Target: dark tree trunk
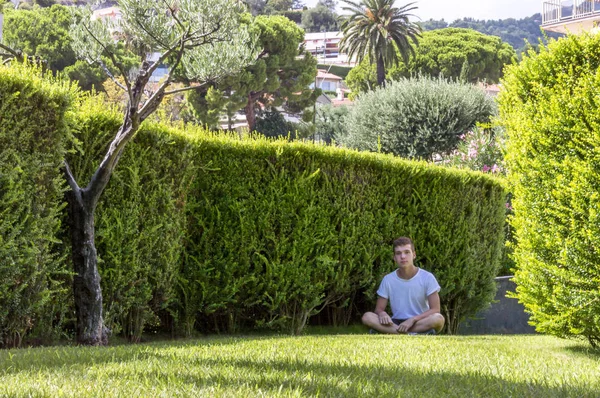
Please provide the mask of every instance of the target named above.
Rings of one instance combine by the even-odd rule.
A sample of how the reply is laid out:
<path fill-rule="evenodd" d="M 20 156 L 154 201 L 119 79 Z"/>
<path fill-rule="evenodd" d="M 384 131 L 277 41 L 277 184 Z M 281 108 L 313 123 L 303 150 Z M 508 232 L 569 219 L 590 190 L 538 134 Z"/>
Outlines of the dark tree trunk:
<path fill-rule="evenodd" d="M 254 131 L 256 124 L 256 116 L 254 108 L 254 104 L 255 100 L 251 92 L 248 96 L 248 101 L 245 107 L 245 111 L 246 119 L 248 124 L 248 128 L 250 132 Z"/>
<path fill-rule="evenodd" d="M 97 264 L 97 254 L 94 239 L 94 209 L 90 209 L 90 205 L 85 203 L 74 191 L 68 192 L 70 230 L 72 249 L 72 257 L 75 274 L 73 281 L 73 288 L 77 323 L 76 328 L 77 343 L 88 345 L 107 345 L 110 331 L 104 326 L 102 314 L 102 297 L 99 274 Z"/>
<path fill-rule="evenodd" d="M 385 67 L 384 62 L 382 57 L 378 57 L 377 60 L 376 66 L 377 74 L 377 82 L 379 87 L 385 87 Z"/>

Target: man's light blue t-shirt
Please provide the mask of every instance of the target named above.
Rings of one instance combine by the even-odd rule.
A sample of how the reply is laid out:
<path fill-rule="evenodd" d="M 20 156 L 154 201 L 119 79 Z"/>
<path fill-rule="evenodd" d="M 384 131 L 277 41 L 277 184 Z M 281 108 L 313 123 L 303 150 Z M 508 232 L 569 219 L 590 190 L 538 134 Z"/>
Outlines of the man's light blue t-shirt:
<path fill-rule="evenodd" d="M 392 310 L 392 318 L 397 319 L 407 319 L 422 314 L 429 309 L 428 296 L 436 292 L 440 292 L 440 286 L 432 273 L 419 268 L 417 272 L 411 279 L 407 280 L 402 279 L 397 275 L 396 271 L 392 272 L 384 277 L 377 292 L 378 296 L 388 299 Z"/>

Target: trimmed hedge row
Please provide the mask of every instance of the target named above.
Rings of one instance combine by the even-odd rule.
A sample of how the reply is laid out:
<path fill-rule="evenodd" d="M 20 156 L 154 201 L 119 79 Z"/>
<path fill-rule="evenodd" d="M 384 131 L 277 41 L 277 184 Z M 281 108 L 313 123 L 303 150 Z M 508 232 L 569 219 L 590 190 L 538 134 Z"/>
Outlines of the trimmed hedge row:
<path fill-rule="evenodd" d="M 0 65 L 0 312 L 0 347 L 19 346 L 23 337 L 32 330 L 39 336 L 52 334 L 59 327 L 67 309 L 64 305 L 65 288 L 62 282 L 64 270 L 64 253 L 57 243 L 63 205 L 62 198 L 65 186 L 59 173 L 65 150 L 64 146 L 68 136 L 65 119 L 65 112 L 69 106 L 73 92 L 71 88 L 41 77 L 39 71 L 33 72 L 27 66 L 19 65 L 9 67 Z"/>
<path fill-rule="evenodd" d="M 264 326 L 299 333 L 309 318 L 325 308 L 332 322 L 346 323 L 356 312 L 356 302 L 368 301 L 371 308 L 380 277 L 393 270 L 391 241 L 399 235 L 410 235 L 416 240 L 419 265 L 435 273 L 442 286 L 442 304 L 450 332 L 455 332 L 460 320 L 490 303 L 503 242 L 504 190 L 498 181 L 480 173 L 452 170 L 382 155 L 302 143 L 217 135 L 193 128 L 177 129 L 147 124 L 125 151 L 98 208 L 95 220 L 107 326 L 135 341 L 148 329 L 170 330 L 175 334 L 189 335 L 196 331 L 234 331 Z M 9 163 L 3 160 L 2 224 L 2 269 L 4 280 L 1 299 L 7 309 L 0 325 L 6 331 L 11 319 L 28 319 L 28 328 L 13 328 L 21 335 L 33 327 L 65 326 L 59 322 L 70 309 L 70 278 L 56 279 L 71 269 L 64 247 L 56 244 L 66 231 L 59 231 L 60 198 L 64 189 L 59 170 L 64 143 L 44 144 L 44 148 L 34 148 L 39 136 L 22 149 L 25 157 L 48 153 L 47 174 L 28 169 L 28 176 L 41 186 L 51 186 L 47 211 L 49 226 L 42 233 L 35 229 L 16 243 L 5 245 L 7 237 L 15 236 L 17 222 L 34 220 L 31 206 L 22 208 L 13 218 L 5 218 L 19 200 L 25 204 L 44 198 L 38 186 L 13 200 L 16 178 L 6 178 Z M 54 123 L 68 144 L 67 159 L 81 185 L 91 176 L 121 118 L 95 98 L 83 98 L 68 118 L 74 139 L 66 135 L 62 114 L 69 101 L 59 102 L 61 106 L 43 105 L 53 96 L 46 92 L 42 97 L 28 96 L 18 105 L 29 112 L 18 117 L 17 109 L 3 99 L 0 118 L 6 124 L 4 142 L 12 142 L 26 123 Z M 13 267 L 5 259 L 11 255 L 24 266 L 35 264 L 45 281 L 38 290 L 41 305 L 27 304 L 25 291 L 16 289 L 23 277 L 10 277 Z M 46 257 L 33 260 L 24 245 L 48 246 Z M 23 91 L 7 86 L 4 99 Z M 38 311 L 36 317 L 21 317 L 28 311 Z M 8 307 L 11 299 L 22 307 Z M 45 180 L 57 185 L 43 185 Z"/>
<path fill-rule="evenodd" d="M 512 201 L 515 212 L 512 222 L 518 243 L 514 252 L 517 268 L 515 276 L 518 298 L 532 315 L 531 320 L 538 331 L 565 337 L 585 337 L 593 346 L 600 346 L 600 262 L 599 258 L 600 220 L 598 205 L 600 194 L 600 114 L 598 110 L 600 86 L 600 35 L 583 34 L 570 36 L 550 43 L 547 48 L 541 46 L 539 54 L 529 52 L 520 64 L 509 67 L 504 80 L 505 89 L 500 95 L 500 115 L 509 137 L 506 159 L 514 197 Z"/>
<path fill-rule="evenodd" d="M 190 127 L 184 131 L 148 125 L 128 147 L 98 208 L 97 221 L 100 264 L 108 322 L 138 339 L 145 325 L 169 324 L 176 333 L 190 334 L 193 330 L 229 332 L 247 328 L 274 327 L 298 334 L 311 316 L 329 306 L 340 320 L 349 320 L 353 302 L 365 293 L 374 303 L 376 286 L 383 274 L 393 270 L 391 242 L 396 236 L 409 235 L 416 240 L 420 266 L 434 272 L 442 285 L 443 310 L 448 320 L 449 331 L 455 332 L 459 321 L 490 303 L 495 291 L 494 281 L 503 245 L 504 189 L 498 181 L 479 173 L 451 170 L 422 163 L 405 161 L 390 156 L 357 152 L 343 149 L 259 138 L 240 140 L 233 136 L 215 135 Z M 100 154 L 119 119 L 96 104 L 82 112 L 77 133 L 86 154 Z M 71 162 L 79 174 L 89 174 L 94 164 L 76 164 L 77 154 Z"/>

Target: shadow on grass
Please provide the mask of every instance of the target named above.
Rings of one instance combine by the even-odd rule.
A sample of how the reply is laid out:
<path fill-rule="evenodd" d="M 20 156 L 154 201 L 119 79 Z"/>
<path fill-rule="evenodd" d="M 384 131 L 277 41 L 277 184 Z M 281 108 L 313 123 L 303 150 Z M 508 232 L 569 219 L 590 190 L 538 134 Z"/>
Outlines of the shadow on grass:
<path fill-rule="evenodd" d="M 178 382 L 191 387 L 209 389 L 224 386 L 233 393 L 237 390 L 246 388 L 271 394 L 288 396 L 293 390 L 308 396 L 364 397 L 371 396 L 394 397 L 398 396 L 421 397 L 597 397 L 597 390 L 591 386 L 587 387 L 564 385 L 559 387 L 549 386 L 546 381 L 534 380 L 526 382 L 514 382 L 481 372 L 474 372 L 463 374 L 437 369 L 425 370 L 421 371 L 401 366 L 369 366 L 314 363 L 305 361 L 250 359 L 233 360 L 229 359 L 199 359 L 184 372 L 178 371 Z M 145 378 L 167 387 L 172 374 L 169 370 L 161 369 L 138 373 L 136 377 Z M 215 370 L 213 375 L 207 369 Z"/>
<path fill-rule="evenodd" d="M 0 351 L 0 374 L 5 376 L 29 371 L 34 373 L 59 372 L 63 369 L 67 372 L 84 376 L 90 367 L 101 368 L 102 377 L 109 379 L 123 379 L 123 369 L 113 369 L 111 364 L 139 363 L 127 368 L 127 388 L 136 389 L 137 380 L 152 380 L 155 387 L 169 391 L 171 386 L 181 390 L 216 389 L 227 395 L 235 395 L 236 391 L 249 389 L 269 395 L 289 395 L 295 391 L 307 396 L 345 396 L 349 397 L 372 396 L 457 397 L 598 397 L 597 385 L 550 385 L 543 375 L 532 375 L 528 380 L 523 382 L 506 379 L 482 370 L 458 372 L 445 369 L 419 367 L 418 362 L 402 362 L 377 365 L 354 364 L 342 357 L 334 363 L 319 362 L 319 358 L 286 358 L 257 356 L 249 358 L 241 352 L 241 358 L 205 358 L 193 355 L 183 358 L 177 350 L 189 348 L 226 346 L 250 340 L 270 340 L 274 336 L 252 337 L 245 338 L 240 336 L 229 338 L 218 337 L 162 343 L 99 348 L 83 347 L 61 347 Z M 595 359 L 600 358 L 600 354 L 584 344 L 565 348 L 575 354 Z M 276 339 L 296 339 L 289 336 L 280 336 Z M 150 364 L 145 368 L 138 364 L 146 361 Z M 178 386 L 172 386 L 175 378 Z"/>
<path fill-rule="evenodd" d="M 595 349 L 590 346 L 592 345 L 586 344 L 582 344 L 574 346 L 570 346 L 565 348 L 568 352 L 581 356 L 582 356 L 596 360 L 600 360 L 600 347 Z M 600 391 L 598 394 L 600 395 Z"/>
<path fill-rule="evenodd" d="M 207 338 L 203 340 L 183 341 L 169 344 L 107 348 L 74 347 L 53 349 L 18 350 L 0 353 L 0 376 L 27 371 L 42 372 L 66 369 L 71 373 L 86 374 L 87 368 L 107 366 L 101 372 L 107 379 L 123 379 L 123 370 L 111 369 L 110 364 L 123 364 L 146 361 L 165 366 L 133 366 L 128 369 L 127 388 L 135 389 L 138 380 L 152 380 L 155 387 L 169 391 L 170 387 L 181 389 L 217 389 L 227 394 L 246 389 L 263 392 L 269 395 L 289 395 L 294 391 L 310 396 L 346 396 L 351 397 L 370 396 L 461 397 L 597 397 L 599 392 L 593 386 L 569 385 L 551 386 L 541 375 L 532 375 L 530 380 L 523 382 L 508 380 L 482 371 L 456 372 L 445 369 L 425 368 L 419 369 L 417 363 L 408 364 L 404 362 L 375 365 L 364 365 L 348 363 L 342 357 L 335 363 L 320 363 L 317 358 L 303 359 L 270 357 L 266 358 L 259 355 L 255 358 L 202 358 L 193 356 L 181 358 L 177 352 L 167 352 L 160 349 L 175 349 L 204 346 L 224 346 L 241 342 L 242 338 L 218 339 Z M 582 347 L 572 347 L 574 352 L 590 356 L 590 351 Z M 175 377 L 177 385 L 172 385 Z"/>

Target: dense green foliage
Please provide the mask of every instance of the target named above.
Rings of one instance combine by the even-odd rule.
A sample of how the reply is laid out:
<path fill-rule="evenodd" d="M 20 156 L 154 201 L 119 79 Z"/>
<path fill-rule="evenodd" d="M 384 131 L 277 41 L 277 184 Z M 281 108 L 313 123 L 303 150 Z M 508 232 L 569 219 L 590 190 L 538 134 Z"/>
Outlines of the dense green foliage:
<path fill-rule="evenodd" d="M 339 31 L 338 15 L 323 4 L 318 4 L 316 7 L 307 9 L 302 12 L 301 20 L 301 24 L 305 32 L 309 33 Z"/>
<path fill-rule="evenodd" d="M 62 199 L 65 186 L 59 173 L 68 136 L 65 119 L 65 112 L 71 100 L 72 90 L 67 86 L 49 82 L 27 66 L 17 65 L 11 68 L 0 66 L 0 309 L 0 347 L 20 345 L 23 337 L 34 329 L 33 334 L 40 338 L 49 338 L 56 329 L 62 327 L 62 319 L 65 315 L 64 294 L 65 285 L 60 284 L 64 277 L 64 252 L 57 243 L 61 221 Z"/>
<path fill-rule="evenodd" d="M 391 153 L 401 157 L 433 160 L 434 155 L 443 155 L 455 150 L 462 136 L 478 122 L 487 122 L 495 110 L 494 102 L 481 88 L 468 84 L 448 81 L 441 78 L 420 77 L 392 82 L 387 87 L 366 93 L 361 95 L 345 119 L 347 134 L 337 138 L 344 146 L 376 152 Z"/>
<path fill-rule="evenodd" d="M 475 83 L 479 81 L 486 81 L 490 83 L 497 83 L 501 77 L 504 65 L 509 64 L 516 59 L 515 53 L 509 44 L 502 42 L 499 37 L 485 35 L 470 29 L 452 28 L 447 28 L 423 33 L 418 45 L 414 49 L 415 55 L 407 62 L 401 62 L 396 66 L 388 69 L 386 77 L 389 80 L 397 80 L 403 77 L 409 77 L 420 74 L 435 77 L 442 76 L 446 78 Z M 375 67 L 368 60 L 364 60 L 349 72 L 346 82 L 355 95 L 376 86 L 377 82 Z"/>
<path fill-rule="evenodd" d="M 411 3 L 395 8 L 395 0 L 364 0 L 358 1 L 342 0 L 345 5 L 342 9 L 347 13 L 342 18 L 341 28 L 343 37 L 339 44 L 340 51 L 346 53 L 349 59 L 354 59 L 358 62 L 368 59 L 375 64 L 377 75 L 377 84 L 381 86 L 385 84 L 386 69 L 398 64 L 401 58 L 406 64 L 410 55 L 414 55 L 414 47 L 417 43 L 422 29 L 409 19 L 414 16 L 410 13 L 417 8 Z"/>
<path fill-rule="evenodd" d="M 29 9 L 15 9 L 7 8 L 5 16 L 4 29 L 4 42 L 14 49 L 19 50 L 28 55 L 38 57 L 45 62 L 48 68 L 54 72 L 62 71 L 65 77 L 78 82 L 81 88 L 89 91 L 92 87 L 101 91 L 101 84 L 107 77 L 102 68 L 97 64 L 90 64 L 84 61 L 76 59 L 75 54 L 71 47 L 72 41 L 69 30 L 73 20 L 72 11 L 68 7 L 56 4 L 46 8 L 36 7 Z M 126 50 L 123 44 L 119 44 L 118 51 L 122 57 L 124 69 L 128 70 L 132 68 L 135 62 L 133 54 Z M 116 68 L 104 57 L 104 63 L 108 65 L 112 73 L 116 73 Z"/>
<path fill-rule="evenodd" d="M 346 135 L 346 129 L 344 120 L 349 111 L 348 107 L 344 106 L 338 107 L 334 107 L 330 105 L 322 105 L 317 108 L 315 120 L 315 131 L 319 139 L 327 143 L 337 142 L 339 137 Z"/>
<path fill-rule="evenodd" d="M 310 335 L 291 338 L 283 336 L 259 336 L 213 337 L 192 340 L 116 346 L 103 348 L 57 347 L 0 351 L 0 395 L 7 397 L 46 397 L 63 395 L 69 397 L 143 397 L 166 396 L 197 397 L 268 397 L 279 398 L 302 397 L 398 397 L 400 390 L 402 396 L 423 398 L 464 397 L 592 398 L 597 396 L 600 386 L 598 354 L 576 342 L 541 335 L 519 336 L 368 336 L 365 329 L 322 329 L 326 335 Z M 90 377 L 102 388 L 89 385 Z"/>
<path fill-rule="evenodd" d="M 344 320 L 354 310 L 351 304 L 366 292 L 371 302 L 380 276 L 392 270 L 390 243 L 398 235 L 411 235 L 422 244 L 418 250 L 421 266 L 436 273 L 443 287 L 441 299 L 453 333 L 458 321 L 491 301 L 501 251 L 504 200 L 503 187 L 484 176 L 401 161 L 387 156 L 302 144 L 256 140 L 244 141 L 192 131 L 185 133 L 145 128 L 126 150 L 114 178 L 119 181 L 141 180 L 133 186 L 109 187 L 99 207 L 97 219 L 103 289 L 107 294 L 107 306 L 120 305 L 119 314 L 142 311 L 137 320 L 169 319 L 177 333 L 191 333 L 194 329 L 231 331 L 251 327 L 274 327 L 297 333 L 302 329 L 308 318 L 327 306 L 335 309 Z M 92 147 L 103 148 L 101 129 L 108 127 L 94 110 L 85 123 L 99 123 L 97 128 L 79 129 L 81 142 L 98 141 Z M 170 302 L 156 291 L 160 285 L 175 290 L 178 298 Z M 151 246 L 159 244 L 173 253 L 160 257 Z M 154 184 L 143 184 L 144 177 L 153 175 Z M 162 178 L 153 174 L 169 165 Z M 146 231 L 144 238 L 134 236 L 134 231 Z M 147 206 L 161 206 L 166 214 Z M 126 270 L 117 265 L 125 261 L 129 264 Z M 123 321 L 111 316 L 111 322 Z M 153 266 L 146 264 L 152 258 Z"/>
<path fill-rule="evenodd" d="M 600 345 L 600 277 L 599 248 L 600 228 L 598 207 L 600 192 L 600 116 L 598 109 L 600 86 L 600 36 L 585 34 L 553 41 L 538 54 L 530 52 L 520 64 L 509 67 L 504 82 L 505 89 L 500 96 L 500 117 L 508 132 L 508 143 L 506 159 L 511 185 L 515 215 L 512 222 L 515 229 L 518 245 L 515 250 L 517 293 L 520 300 L 532 315 L 531 321 L 539 331 L 562 336 L 580 336 L 588 339 L 592 345 Z"/>
<path fill-rule="evenodd" d="M 449 23 L 443 20 L 431 20 L 420 22 L 419 23 L 425 31 L 449 27 L 456 28 L 465 28 L 472 29 L 487 35 L 491 35 L 500 37 L 502 41 L 509 43 L 519 54 L 528 48 L 528 44 L 536 47 L 541 39 L 544 43 L 547 38 L 557 38 L 563 35 L 558 33 L 542 31 L 540 27 L 542 22 L 541 14 L 537 13 L 531 16 L 523 18 L 518 20 L 513 18 L 493 20 L 476 20 L 472 18 L 462 18 Z"/>
<path fill-rule="evenodd" d="M 38 56 L 42 59 L 47 61 L 49 68 L 54 71 L 59 71 L 76 62 L 75 55 L 70 45 L 69 27 L 72 22 L 72 15 L 68 8 L 60 5 L 55 5 L 49 8 L 35 8 L 31 10 L 16 10 L 8 8 L 5 17 L 3 35 L 4 43 L 29 55 Z"/>
<path fill-rule="evenodd" d="M 452 167 L 465 168 L 501 176 L 504 177 L 506 173 L 504 158 L 504 153 L 506 145 L 506 134 L 504 130 L 498 126 L 491 127 L 490 125 L 479 125 L 474 128 L 462 136 L 460 141 L 456 150 L 441 159 L 438 163 Z M 508 223 L 505 227 L 506 235 L 506 243 L 503 254 L 498 276 L 514 275 L 514 261 L 512 257 L 512 253 L 514 245 L 514 231 Z M 510 194 L 506 204 L 506 211 L 507 217 L 510 217 L 513 213 L 510 199 L 511 195 Z"/>
<path fill-rule="evenodd" d="M 308 127 L 313 127 L 303 123 L 301 124 L 288 121 L 285 118 L 281 113 L 275 110 L 263 112 L 263 115 L 257 120 L 256 127 L 256 131 L 267 137 L 283 137 L 288 138 L 291 140 L 300 138 L 304 138 L 309 135 Z"/>
<path fill-rule="evenodd" d="M 299 333 L 310 317 L 327 307 L 327 323 L 346 323 L 355 316 L 357 304 L 373 308 L 376 286 L 382 276 L 394 269 L 390 244 L 399 235 L 411 235 L 418 243 L 419 266 L 434 272 L 442 286 L 442 307 L 450 333 L 455 333 L 459 321 L 487 305 L 493 296 L 502 243 L 504 189 L 497 181 L 479 173 L 456 171 L 381 155 L 282 140 L 274 142 L 262 138 L 246 139 L 210 134 L 202 130 L 179 130 L 147 124 L 126 148 L 96 211 L 96 235 L 107 325 L 136 342 L 148 328 L 168 330 L 175 334 L 268 327 Z M 121 121 L 117 113 L 94 98 L 83 98 L 69 119 L 76 141 L 69 140 L 68 160 L 78 181 L 86 181 L 102 158 L 115 128 Z M 60 320 L 68 303 L 64 295 L 70 284 L 66 281 L 43 289 L 44 319 Z M 19 274 L 11 285 L 12 260 L 3 267 L 7 314 L 15 314 L 8 303 L 11 296 L 21 307 L 21 315 L 40 307 L 28 305 L 19 287 Z M 14 194 L 10 170 L 3 179 L 2 203 L 30 205 L 44 195 L 30 193 L 24 201 Z M 29 235 L 20 247 L 11 242 L 3 258 L 40 266 L 44 263 L 31 262 L 22 246 L 31 243 L 35 236 Z M 42 272 L 52 276 L 70 268 L 56 247 Z M 47 215 L 54 216 L 37 250 L 59 239 L 57 207 Z M 47 145 L 56 162 L 48 172 L 48 180 L 58 183 L 61 149 Z M 15 222 L 34 222 L 33 218 L 20 217 L 2 219 L 2 228 L 12 240 Z M 18 317 L 30 321 L 30 327 L 49 326 L 39 318 Z M 21 131 L 22 122 L 4 130 L 11 137 Z M 36 109 L 18 104 L 33 118 L 41 101 L 35 100 Z M 53 120 L 44 113 L 31 126 Z M 37 164 L 33 162 L 19 166 L 24 170 Z M 7 87 L 4 91 L 14 97 L 16 91 Z M 2 121 L 17 120 L 2 114 Z"/>
<path fill-rule="evenodd" d="M 236 74 L 223 79 L 208 90 L 191 92 L 187 97 L 193 116 L 199 123 L 214 128 L 218 127 L 219 119 L 223 114 L 231 117 L 244 108 L 250 130 L 254 130 L 256 113 L 263 109 L 271 110 L 271 108 L 282 106 L 288 111 L 297 113 L 314 104 L 319 92 L 309 88 L 316 75 L 316 59 L 309 53 L 299 48 L 304 38 L 303 30 L 283 16 L 258 16 L 251 22 L 251 28 L 258 36 L 259 55 L 255 63 Z"/>

